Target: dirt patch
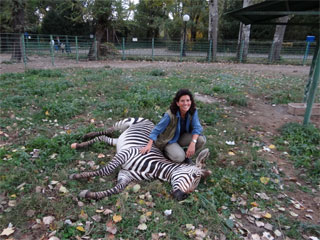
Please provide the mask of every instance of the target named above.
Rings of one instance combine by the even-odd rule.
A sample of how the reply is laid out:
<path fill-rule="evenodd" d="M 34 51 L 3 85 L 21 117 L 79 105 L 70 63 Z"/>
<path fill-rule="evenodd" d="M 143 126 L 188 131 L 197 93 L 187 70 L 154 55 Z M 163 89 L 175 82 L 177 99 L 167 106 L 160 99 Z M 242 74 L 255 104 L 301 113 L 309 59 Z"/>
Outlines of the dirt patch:
<path fill-rule="evenodd" d="M 219 63 L 208 63 L 180 62 L 173 62 L 159 61 L 155 62 L 147 61 L 126 61 L 116 60 L 94 61 L 90 61 L 82 60 L 77 63 L 75 59 L 60 58 L 56 58 L 53 65 L 50 57 L 30 56 L 26 66 L 22 63 L 10 63 L 11 54 L 0 54 L 0 73 L 23 72 L 27 69 L 46 69 L 69 68 L 73 67 L 78 68 L 97 68 L 106 67 L 130 69 L 139 68 L 186 68 L 219 69 L 227 69 L 242 70 L 251 73 L 266 73 L 270 75 L 276 75 L 280 74 L 298 76 L 307 76 L 309 72 L 309 66 L 278 65 L 249 64 Z"/>

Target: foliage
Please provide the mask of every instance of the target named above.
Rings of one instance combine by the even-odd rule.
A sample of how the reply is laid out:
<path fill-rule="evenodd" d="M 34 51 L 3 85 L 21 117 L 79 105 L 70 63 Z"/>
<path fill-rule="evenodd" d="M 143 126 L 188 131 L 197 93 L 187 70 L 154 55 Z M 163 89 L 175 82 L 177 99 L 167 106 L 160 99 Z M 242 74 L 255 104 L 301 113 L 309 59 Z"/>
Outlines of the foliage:
<path fill-rule="evenodd" d="M 313 183 L 318 184 L 320 180 L 320 149 L 319 145 L 320 139 L 320 130 L 314 126 L 310 124 L 305 126 L 297 123 L 287 123 L 280 129 L 281 137 L 279 137 L 278 142 L 282 145 L 284 149 L 288 149 L 289 154 L 296 167 L 305 169 L 305 173 L 307 174 L 307 179 Z"/>

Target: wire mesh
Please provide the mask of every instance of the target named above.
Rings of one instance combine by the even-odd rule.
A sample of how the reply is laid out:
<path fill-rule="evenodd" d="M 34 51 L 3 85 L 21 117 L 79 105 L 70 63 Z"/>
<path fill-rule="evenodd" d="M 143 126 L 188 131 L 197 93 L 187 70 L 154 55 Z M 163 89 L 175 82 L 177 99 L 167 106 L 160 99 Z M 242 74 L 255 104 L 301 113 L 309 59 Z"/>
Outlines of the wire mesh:
<path fill-rule="evenodd" d="M 24 61 L 26 65 L 30 59 L 38 57 L 50 59 L 53 64 L 61 59 L 72 59 L 77 61 L 101 59 L 106 56 L 98 56 L 99 51 L 95 42 L 95 38 L 91 36 L 46 35 L 38 34 L 30 34 L 0 33 L 0 52 L 2 61 Z M 197 41 L 193 41 L 187 40 L 183 42 L 179 39 L 172 40 L 160 39 L 152 39 L 124 38 L 122 40 L 112 44 L 118 58 L 127 59 L 139 59 L 139 58 L 160 60 L 164 59 L 168 60 L 187 61 L 210 61 L 209 53 L 210 49 L 210 42 L 205 40 Z M 218 42 L 217 47 L 216 61 L 238 61 L 242 59 L 248 62 L 254 62 L 269 63 L 273 61 L 286 61 L 290 63 L 303 64 L 310 64 L 316 44 L 312 43 L 306 48 L 307 44 L 303 41 L 287 41 L 282 43 L 280 52 L 273 60 L 272 51 L 275 47 L 271 41 L 250 41 L 249 45 L 247 58 L 242 58 L 241 54 L 243 54 L 237 40 L 224 40 Z"/>

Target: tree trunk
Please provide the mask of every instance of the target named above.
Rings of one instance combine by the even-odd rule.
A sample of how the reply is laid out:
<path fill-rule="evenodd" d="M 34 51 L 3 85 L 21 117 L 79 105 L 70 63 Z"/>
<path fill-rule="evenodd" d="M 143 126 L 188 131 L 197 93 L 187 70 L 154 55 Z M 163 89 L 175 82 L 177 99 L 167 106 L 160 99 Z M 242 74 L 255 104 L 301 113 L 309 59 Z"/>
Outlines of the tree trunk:
<path fill-rule="evenodd" d="M 271 62 L 275 61 L 280 60 L 280 54 L 284 37 L 285 32 L 286 28 L 286 25 L 277 25 L 275 31 L 273 39 L 273 41 L 271 49 L 269 53 L 269 59 Z M 278 19 L 279 22 L 282 23 L 286 23 L 288 22 L 290 18 L 289 16 L 285 16 Z"/>
<path fill-rule="evenodd" d="M 242 60 L 244 63 L 247 59 L 248 52 L 249 48 L 250 34 L 251 25 L 246 25 L 242 23 L 240 23 L 239 34 L 238 38 L 237 53 L 237 58 L 239 61 L 241 57 L 242 59 Z M 250 5 L 250 0 L 244 0 L 243 3 L 243 8 L 244 8 Z"/>
<path fill-rule="evenodd" d="M 98 58 L 100 54 L 100 47 L 101 41 L 103 37 L 104 31 L 105 33 L 105 29 L 102 25 L 98 25 L 95 34 L 95 39 L 97 42 L 97 47 L 96 51 L 97 51 L 95 54 L 95 42 L 94 40 L 90 48 L 88 55 L 89 60 L 94 60 L 96 59 L 96 55 L 95 55 L 96 53 Z"/>
<path fill-rule="evenodd" d="M 215 62 L 217 55 L 217 46 L 218 28 L 218 17 L 219 19 L 218 12 L 218 0 L 209 0 L 209 23 L 208 36 L 208 40 L 211 41 L 212 39 L 212 48 L 211 50 L 212 58 Z"/>
<path fill-rule="evenodd" d="M 25 1 L 13 0 L 13 8 L 12 12 L 13 20 L 13 28 L 14 32 L 19 33 L 21 33 L 13 36 L 13 46 L 11 58 L 11 61 L 20 62 L 21 62 L 22 58 L 22 48 L 21 35 L 24 31 L 24 20 L 25 12 L 24 14 L 25 5 Z"/>

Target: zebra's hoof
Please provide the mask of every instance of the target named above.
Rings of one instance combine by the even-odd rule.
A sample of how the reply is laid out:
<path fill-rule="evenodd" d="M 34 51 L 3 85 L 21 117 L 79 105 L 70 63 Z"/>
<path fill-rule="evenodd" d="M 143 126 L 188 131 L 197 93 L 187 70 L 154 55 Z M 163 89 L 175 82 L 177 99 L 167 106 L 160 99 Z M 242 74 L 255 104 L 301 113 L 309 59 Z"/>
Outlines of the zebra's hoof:
<path fill-rule="evenodd" d="M 76 149 L 77 147 L 77 143 L 72 143 L 71 145 L 71 149 Z"/>
<path fill-rule="evenodd" d="M 86 198 L 86 196 L 89 192 L 89 190 L 84 190 L 80 192 L 79 197 L 82 198 Z"/>

